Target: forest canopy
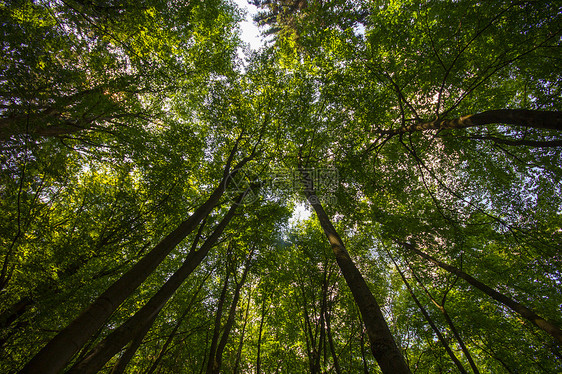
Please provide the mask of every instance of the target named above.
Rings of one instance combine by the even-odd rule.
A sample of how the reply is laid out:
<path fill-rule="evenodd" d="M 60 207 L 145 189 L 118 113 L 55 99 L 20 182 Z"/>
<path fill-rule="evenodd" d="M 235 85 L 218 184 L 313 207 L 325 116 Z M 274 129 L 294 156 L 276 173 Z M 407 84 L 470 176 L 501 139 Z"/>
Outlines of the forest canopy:
<path fill-rule="evenodd" d="M 230 0 L 186 1 L 30 0 L 0 3 L 0 72 L 0 294 L 0 372 L 11 373 L 433 373 L 562 373 L 562 7 L 554 1 L 330 0 L 248 0 L 258 10 L 253 19 L 268 40 L 259 50 L 250 50 L 240 36 L 245 11 Z"/>

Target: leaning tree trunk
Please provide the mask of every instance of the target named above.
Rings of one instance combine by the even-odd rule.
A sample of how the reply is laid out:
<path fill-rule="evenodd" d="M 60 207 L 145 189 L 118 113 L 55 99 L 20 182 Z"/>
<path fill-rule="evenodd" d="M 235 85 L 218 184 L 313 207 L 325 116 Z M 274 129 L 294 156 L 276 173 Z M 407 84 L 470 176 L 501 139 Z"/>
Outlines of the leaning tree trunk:
<path fill-rule="evenodd" d="M 192 310 L 192 308 L 196 301 L 198 296 L 206 281 L 213 271 L 214 270 L 210 270 L 200 283 L 197 289 L 194 293 L 189 302 L 186 308 L 180 317 L 177 318 L 176 323 L 174 327 L 168 337 L 165 343 L 164 343 L 154 361 L 150 367 L 144 374 L 152 374 L 156 369 L 167 351 L 169 346 L 172 342 L 178 330 L 188 315 Z"/>
<path fill-rule="evenodd" d="M 184 281 L 201 262 L 220 237 L 223 231 L 234 215 L 236 210 L 245 195 L 241 194 L 233 204 L 228 212 L 215 229 L 211 235 L 201 246 L 197 251 L 190 251 L 181 267 L 177 270 L 150 300 L 120 327 L 116 329 L 101 342 L 80 362 L 76 363 L 68 373 L 84 374 L 91 373 L 95 373 L 103 367 L 106 362 L 134 337 L 146 322 L 159 312 L 169 299 L 181 285 Z"/>
<path fill-rule="evenodd" d="M 232 178 L 253 156 L 246 157 L 230 172 L 231 163 L 237 151 L 239 138 L 230 154 L 223 173 L 223 178 L 206 202 L 202 205 L 187 219 L 181 223 L 146 255 L 116 281 L 104 292 L 86 309 L 64 329 L 60 332 L 38 353 L 30 360 L 20 372 L 20 374 L 52 374 L 59 373 L 68 363 L 72 357 L 105 322 L 119 306 L 157 267 L 175 247 L 193 231 L 197 226 L 212 210 L 218 203 Z"/>
<path fill-rule="evenodd" d="M 468 115 L 453 119 L 438 119 L 433 121 L 414 124 L 391 130 L 384 130 L 378 131 L 378 133 L 388 135 L 395 135 L 415 132 L 419 131 L 432 130 L 457 129 L 495 124 L 513 125 L 530 128 L 549 129 L 562 131 L 562 111 L 547 111 L 516 109 L 500 109 L 498 110 L 491 110 L 475 114 Z"/>
<path fill-rule="evenodd" d="M 111 370 L 110 374 L 120 374 L 124 373 L 126 368 L 140 346 L 145 337 L 148 332 L 152 327 L 158 315 L 154 313 L 154 316 L 147 322 L 133 339 L 123 354 L 118 360 Z"/>
<path fill-rule="evenodd" d="M 315 211 L 325 234 L 331 246 L 343 276 L 351 291 L 362 316 L 370 342 L 371 350 L 383 373 L 390 374 L 411 373 L 392 335 L 379 306 L 364 279 L 351 258 L 338 234 L 324 210 L 312 186 L 312 182 L 304 169 L 300 168 L 305 184 L 304 192 L 310 204 Z"/>
<path fill-rule="evenodd" d="M 421 251 L 411 244 L 407 243 L 397 242 L 405 248 L 417 254 L 427 260 L 437 265 L 443 269 L 463 279 L 473 286 L 477 288 L 495 300 L 508 307 L 512 310 L 531 322 L 535 325 L 555 338 L 558 342 L 562 343 L 562 330 L 557 326 L 541 317 L 532 310 L 526 307 L 514 300 L 482 283 L 471 276 L 455 267 L 442 262 Z"/>

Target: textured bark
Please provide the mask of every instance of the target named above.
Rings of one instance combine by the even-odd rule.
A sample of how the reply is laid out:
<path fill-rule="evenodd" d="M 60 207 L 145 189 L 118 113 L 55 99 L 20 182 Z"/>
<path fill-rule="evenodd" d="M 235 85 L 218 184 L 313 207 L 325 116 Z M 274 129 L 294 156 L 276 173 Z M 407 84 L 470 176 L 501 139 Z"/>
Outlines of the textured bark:
<path fill-rule="evenodd" d="M 182 265 L 149 301 L 121 326 L 115 330 L 92 350 L 85 359 L 80 362 L 76 363 L 68 373 L 84 374 L 95 373 L 102 368 L 107 361 L 112 357 L 137 334 L 143 324 L 159 312 L 184 281 L 201 262 L 219 239 L 224 229 L 228 224 L 234 215 L 236 209 L 245 195 L 241 194 L 207 240 L 201 246 L 198 251 L 190 251 Z"/>
<path fill-rule="evenodd" d="M 411 373 L 392 335 L 379 306 L 364 279 L 351 258 L 338 234 L 324 210 L 312 187 L 312 183 L 305 171 L 301 168 L 301 172 L 305 181 L 305 187 L 304 192 L 309 202 L 315 211 L 325 234 L 332 248 L 341 271 L 350 289 L 363 318 L 371 346 L 371 350 L 383 373 L 392 374 Z"/>
<path fill-rule="evenodd" d="M 428 130 L 458 129 L 493 124 L 514 125 L 523 127 L 543 129 L 549 129 L 562 131 L 562 111 L 547 111 L 516 109 L 501 109 L 499 110 L 492 110 L 453 119 L 440 119 L 422 123 L 418 123 L 392 130 L 384 130 L 376 131 L 377 133 L 389 135 L 395 135 Z"/>
<path fill-rule="evenodd" d="M 116 281 L 73 321 L 53 338 L 38 354 L 34 356 L 20 372 L 20 374 L 54 374 L 60 372 L 68 363 L 72 357 L 105 322 L 119 306 L 157 267 L 176 246 L 195 229 L 200 222 L 207 216 L 218 203 L 232 178 L 253 156 L 246 157 L 230 172 L 231 165 L 238 148 L 238 141 L 231 151 L 223 173 L 223 178 L 206 202 L 202 205 L 187 219 L 181 223 L 146 255 Z"/>
<path fill-rule="evenodd" d="M 463 279 L 495 300 L 508 307 L 512 310 L 531 322 L 535 325 L 555 338 L 558 342 L 562 343 L 562 330 L 557 326 L 552 323 L 547 321 L 532 310 L 526 307 L 514 300 L 482 283 L 473 277 L 455 267 L 442 262 L 421 251 L 411 244 L 399 242 L 400 245 L 449 272 L 456 275 L 460 278 Z"/>

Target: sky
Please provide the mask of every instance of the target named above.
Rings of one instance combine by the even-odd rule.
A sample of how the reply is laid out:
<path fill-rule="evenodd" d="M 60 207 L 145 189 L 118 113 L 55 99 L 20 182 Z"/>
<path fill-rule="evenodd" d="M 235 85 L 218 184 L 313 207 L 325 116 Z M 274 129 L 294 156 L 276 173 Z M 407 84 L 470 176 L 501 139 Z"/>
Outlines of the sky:
<path fill-rule="evenodd" d="M 249 43 L 252 50 L 256 50 L 263 46 L 264 42 L 260 34 L 259 28 L 257 26 L 253 21 L 252 17 L 257 13 L 257 7 L 247 3 L 247 0 L 234 0 L 235 3 L 241 8 L 246 10 L 246 20 L 241 23 L 241 38 L 244 42 Z M 299 203 L 295 208 L 289 222 L 289 226 L 295 226 L 300 222 L 309 218 L 312 213 L 306 204 Z"/>
<path fill-rule="evenodd" d="M 251 49 L 255 50 L 260 48 L 264 44 L 259 34 L 259 30 L 257 26 L 253 22 L 252 18 L 257 12 L 257 7 L 253 5 L 248 4 L 246 0 L 234 0 L 235 3 L 241 8 L 246 10 L 247 12 L 245 21 L 241 23 L 241 37 L 243 41 L 250 44 Z"/>

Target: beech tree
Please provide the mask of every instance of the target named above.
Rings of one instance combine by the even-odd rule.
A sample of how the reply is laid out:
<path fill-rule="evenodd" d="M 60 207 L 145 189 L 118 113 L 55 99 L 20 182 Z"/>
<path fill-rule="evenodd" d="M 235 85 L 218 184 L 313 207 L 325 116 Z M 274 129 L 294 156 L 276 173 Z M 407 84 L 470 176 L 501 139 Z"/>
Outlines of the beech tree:
<path fill-rule="evenodd" d="M 497 1 L 487 4 L 471 1 L 250 1 L 259 10 L 255 19 L 269 40 L 260 50 L 249 51 L 239 36 L 243 11 L 230 1 L 121 3 L 64 0 L 0 4 L 2 63 L 0 126 L 0 320 L 0 371 L 27 373 L 347 373 L 516 372 L 549 373 L 562 371 L 560 294 L 562 233 L 561 42 L 562 9 L 552 1 Z"/>

